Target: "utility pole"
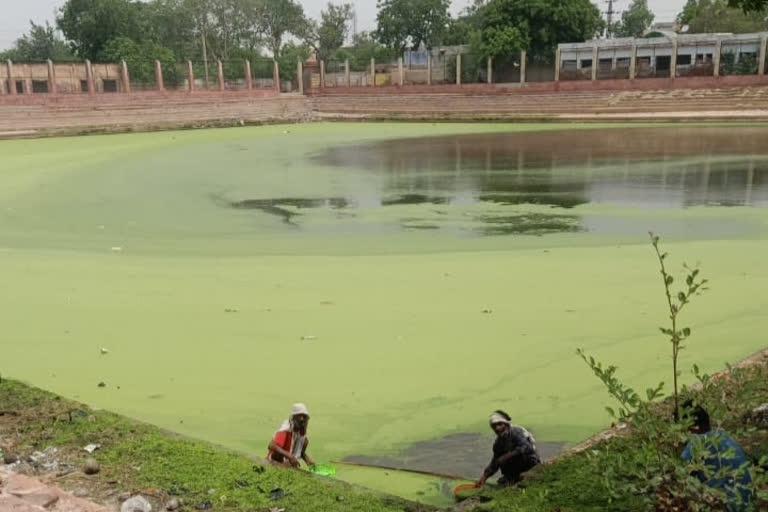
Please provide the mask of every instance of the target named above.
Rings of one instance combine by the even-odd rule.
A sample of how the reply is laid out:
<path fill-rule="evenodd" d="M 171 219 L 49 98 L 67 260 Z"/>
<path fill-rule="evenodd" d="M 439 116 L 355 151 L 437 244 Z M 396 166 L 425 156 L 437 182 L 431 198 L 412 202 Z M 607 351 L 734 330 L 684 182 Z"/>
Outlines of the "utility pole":
<path fill-rule="evenodd" d="M 613 35 L 613 23 L 614 15 L 619 13 L 614 10 L 614 1 L 618 2 L 618 0 L 605 0 L 608 5 L 608 9 L 605 14 L 607 15 L 606 38 L 611 38 Z"/>

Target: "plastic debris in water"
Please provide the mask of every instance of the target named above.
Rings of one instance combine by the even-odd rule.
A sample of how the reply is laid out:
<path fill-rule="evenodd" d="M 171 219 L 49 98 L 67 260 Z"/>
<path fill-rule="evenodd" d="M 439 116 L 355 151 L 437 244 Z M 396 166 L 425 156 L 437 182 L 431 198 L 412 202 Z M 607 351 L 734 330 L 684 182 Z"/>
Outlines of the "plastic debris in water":
<path fill-rule="evenodd" d="M 105 355 L 109 353 L 109 350 L 106 348 L 101 348 L 101 350 L 100 351 L 102 355 Z"/>
<path fill-rule="evenodd" d="M 318 339 L 318 337 L 313 335 L 305 335 L 307 336 L 302 336 L 301 339 L 303 341 L 314 341 Z"/>
<path fill-rule="evenodd" d="M 308 468 L 309 472 L 316 475 L 330 477 L 335 476 L 336 472 L 336 468 L 332 465 L 328 464 L 319 463 L 313 465 Z"/>

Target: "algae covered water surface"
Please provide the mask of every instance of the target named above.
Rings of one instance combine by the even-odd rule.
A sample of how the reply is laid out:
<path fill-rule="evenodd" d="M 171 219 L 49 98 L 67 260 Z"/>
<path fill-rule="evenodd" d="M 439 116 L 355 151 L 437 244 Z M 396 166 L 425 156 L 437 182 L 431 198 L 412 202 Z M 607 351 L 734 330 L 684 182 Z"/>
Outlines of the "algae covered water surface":
<path fill-rule="evenodd" d="M 713 288 L 686 313 L 695 335 L 682 363 L 713 370 L 765 346 L 768 241 L 768 146 L 763 128 L 752 126 L 640 126 L 322 124 L 310 125 L 0 142 L 0 311 L 3 327 L 0 371 L 67 396 L 250 453 L 261 454 L 293 402 L 304 401 L 311 409 L 311 450 L 316 459 L 383 462 L 467 477 L 479 475 L 490 448 L 486 418 L 493 409 L 505 408 L 550 450 L 581 440 L 606 425 L 606 394 L 574 352 L 578 346 L 615 365 L 629 382 L 640 387 L 668 378 L 667 344 L 656 329 L 665 316 L 661 285 L 646 232 L 652 229 L 663 237 L 674 270 L 699 261 Z M 433 479 L 341 467 L 338 477 L 434 503 L 442 503 L 443 484 Z"/>

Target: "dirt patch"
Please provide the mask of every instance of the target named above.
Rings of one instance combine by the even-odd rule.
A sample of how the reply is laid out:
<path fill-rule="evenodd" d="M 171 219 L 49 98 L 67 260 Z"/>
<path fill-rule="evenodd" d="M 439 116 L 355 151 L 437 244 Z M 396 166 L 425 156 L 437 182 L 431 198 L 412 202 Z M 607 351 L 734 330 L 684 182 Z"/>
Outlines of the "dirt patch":
<path fill-rule="evenodd" d="M 345 458 L 342 462 L 348 463 L 446 475 L 470 479 L 477 479 L 490 461 L 494 436 L 474 433 L 460 433 L 447 436 L 437 440 L 424 441 L 414 444 L 398 455 L 377 457 L 361 455 L 355 455 Z M 546 459 L 556 456 L 564 450 L 565 442 L 537 442 L 537 449 L 542 459 Z"/>

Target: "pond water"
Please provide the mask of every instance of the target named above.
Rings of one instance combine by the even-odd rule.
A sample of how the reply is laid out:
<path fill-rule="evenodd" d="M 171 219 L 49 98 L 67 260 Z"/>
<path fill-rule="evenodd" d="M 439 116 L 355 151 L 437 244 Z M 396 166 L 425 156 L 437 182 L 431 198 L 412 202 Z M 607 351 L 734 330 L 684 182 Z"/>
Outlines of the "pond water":
<path fill-rule="evenodd" d="M 312 163 L 346 169 L 348 174 L 335 183 L 340 194 L 332 197 L 265 197 L 237 200 L 228 204 L 233 208 L 258 211 L 280 220 L 285 225 L 311 230 L 388 230 L 449 230 L 468 235 L 540 234 L 560 232 L 635 232 L 639 229 L 631 219 L 610 222 L 582 216 L 572 210 L 577 206 L 599 204 L 645 208 L 686 208 L 696 206 L 768 206 L 768 130 L 762 127 L 734 127 L 626 128 L 458 135 L 388 140 L 333 147 L 312 156 Z M 513 208 L 522 205 L 551 206 L 550 211 Z M 709 224 L 705 229 L 711 235 L 729 227 Z M 671 221 L 666 227 L 670 230 L 690 229 Z"/>
<path fill-rule="evenodd" d="M 552 454 L 608 425 L 606 393 L 574 352 L 579 347 L 620 369 L 621 378 L 640 389 L 669 378 L 667 344 L 657 331 L 664 318 L 664 299 L 647 231 L 659 232 L 674 272 L 699 261 L 713 289 L 685 311 L 695 337 L 682 362 L 687 383 L 692 362 L 709 373 L 764 346 L 768 322 L 768 139 L 763 125 L 557 125 L 337 123 L 0 142 L 0 302 L 2 373 L 88 403 L 253 454 L 261 454 L 293 402 L 304 401 L 312 412 L 312 449 L 315 460 L 375 463 L 476 478 L 490 454 L 489 412 L 501 408 L 535 433 L 542 449 Z M 448 501 L 443 480 L 342 466 L 337 477 L 438 505 Z"/>

